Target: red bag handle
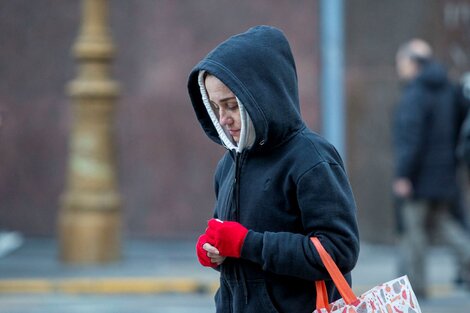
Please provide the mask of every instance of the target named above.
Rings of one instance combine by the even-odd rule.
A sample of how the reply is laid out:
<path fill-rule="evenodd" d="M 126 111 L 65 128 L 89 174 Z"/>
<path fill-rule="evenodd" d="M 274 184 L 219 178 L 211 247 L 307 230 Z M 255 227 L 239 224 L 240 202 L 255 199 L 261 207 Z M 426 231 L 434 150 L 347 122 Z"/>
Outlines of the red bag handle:
<path fill-rule="evenodd" d="M 359 301 L 344 277 L 335 263 L 331 257 L 322 245 L 319 239 L 315 237 L 310 237 L 311 240 L 319 254 L 322 261 L 330 276 L 343 299 L 345 303 L 349 305 L 353 305 Z M 327 296 L 326 286 L 324 281 L 316 281 L 317 301 L 317 309 L 326 308 L 329 312 L 328 294 Z"/>
<path fill-rule="evenodd" d="M 316 290 L 316 309 L 319 311 L 323 308 L 327 309 L 328 312 L 330 312 L 330 308 L 328 294 L 326 288 L 325 282 L 323 281 L 317 281 L 315 282 Z"/>

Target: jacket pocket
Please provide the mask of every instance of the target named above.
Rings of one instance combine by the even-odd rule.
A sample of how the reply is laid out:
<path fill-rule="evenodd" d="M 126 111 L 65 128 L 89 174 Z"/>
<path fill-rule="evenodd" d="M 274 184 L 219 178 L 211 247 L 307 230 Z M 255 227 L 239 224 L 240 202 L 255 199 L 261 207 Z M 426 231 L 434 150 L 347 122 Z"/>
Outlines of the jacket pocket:
<path fill-rule="evenodd" d="M 219 313 L 231 313 L 233 312 L 232 307 L 232 302 L 233 298 L 229 288 L 226 282 L 222 279 L 220 279 L 220 286 L 216 293 L 214 297 L 216 308 L 216 312 Z"/>
<path fill-rule="evenodd" d="M 248 281 L 227 281 L 221 278 L 221 285 L 215 297 L 216 307 L 216 313 L 281 313 L 277 309 L 272 300 L 267 289 L 265 281 L 261 279 Z"/>
<path fill-rule="evenodd" d="M 266 282 L 263 280 L 257 280 L 249 283 L 250 287 L 250 301 L 255 305 L 249 305 L 250 309 L 254 308 L 255 310 L 249 312 L 258 313 L 262 312 L 271 313 L 280 313 L 274 304 L 268 291 L 266 286 Z"/>

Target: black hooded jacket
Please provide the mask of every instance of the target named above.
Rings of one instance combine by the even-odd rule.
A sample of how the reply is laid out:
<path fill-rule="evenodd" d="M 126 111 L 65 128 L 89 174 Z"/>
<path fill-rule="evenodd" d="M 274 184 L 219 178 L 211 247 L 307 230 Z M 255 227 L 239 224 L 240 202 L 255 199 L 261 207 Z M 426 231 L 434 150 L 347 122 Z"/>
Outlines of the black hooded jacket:
<path fill-rule="evenodd" d="M 462 114 L 456 98 L 456 88 L 448 80 L 446 72 L 442 66 L 432 61 L 424 66 L 418 76 L 404 86 L 402 98 L 396 109 L 393 129 L 395 161 L 395 176 L 408 178 L 412 182 L 413 190 L 413 197 L 417 199 L 440 200 L 448 201 L 455 200 L 458 191 L 457 186 L 456 171 L 457 161 L 455 153 L 460 126 L 462 118 Z"/>
<path fill-rule="evenodd" d="M 243 312 L 247 313 L 280 312 L 310 313 L 314 310 L 316 297 L 314 281 L 329 279 L 319 256 L 309 239 L 312 235 L 318 237 L 349 281 L 350 273 L 356 263 L 359 251 L 359 245 L 355 202 L 341 158 L 332 145 L 306 127 L 300 116 L 296 69 L 289 45 L 283 33 L 277 29 L 266 26 L 250 28 L 247 32 L 232 37 L 218 46 L 196 65 L 189 77 L 188 87 L 191 100 L 198 119 L 207 135 L 215 142 L 222 143 L 203 103 L 198 83 L 198 73 L 203 70 L 217 77 L 233 92 L 244 106 L 252 121 L 256 132 L 256 140 L 252 147 L 240 153 L 228 151 L 219 162 L 215 176 L 216 207 L 214 216 L 220 219 L 237 221 L 249 229 L 242 250 L 240 259 L 227 258 L 220 267 L 221 277 L 220 287 L 216 295 L 217 312 Z M 338 296 L 329 280 L 327 284 L 331 300 Z"/>

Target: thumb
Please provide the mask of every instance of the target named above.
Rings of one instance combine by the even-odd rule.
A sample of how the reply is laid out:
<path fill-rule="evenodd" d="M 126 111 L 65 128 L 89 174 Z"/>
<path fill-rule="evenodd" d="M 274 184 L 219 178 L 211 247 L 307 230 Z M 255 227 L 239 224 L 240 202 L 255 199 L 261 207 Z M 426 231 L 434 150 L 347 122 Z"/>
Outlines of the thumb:
<path fill-rule="evenodd" d="M 203 234 L 198 238 L 197 245 L 198 246 L 202 247 L 204 244 L 209 242 L 209 237 L 205 234 Z"/>

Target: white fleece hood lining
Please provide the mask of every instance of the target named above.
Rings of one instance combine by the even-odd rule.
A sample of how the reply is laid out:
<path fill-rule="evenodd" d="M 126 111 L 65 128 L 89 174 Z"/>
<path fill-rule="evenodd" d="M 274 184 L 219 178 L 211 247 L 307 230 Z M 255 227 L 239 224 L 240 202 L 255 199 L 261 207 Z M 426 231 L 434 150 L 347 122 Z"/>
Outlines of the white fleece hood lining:
<path fill-rule="evenodd" d="M 230 135 L 225 130 L 219 122 L 219 120 L 214 111 L 210 103 L 208 95 L 205 86 L 204 81 L 204 77 L 205 71 L 200 71 L 198 77 L 198 82 L 200 89 L 200 91 L 204 105 L 215 128 L 223 144 L 226 148 L 230 150 L 234 150 L 239 153 L 243 151 L 244 149 L 249 148 L 254 144 L 255 140 L 255 132 L 253 124 L 249 115 L 246 111 L 243 105 L 237 97 L 236 98 L 239 108 L 240 115 L 241 121 L 241 128 L 240 137 L 238 145 L 232 140 Z"/>

